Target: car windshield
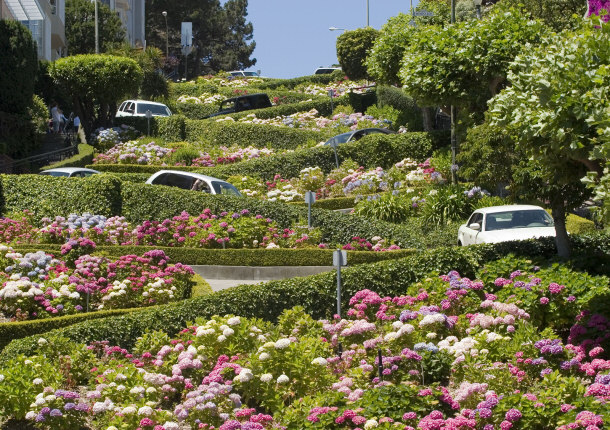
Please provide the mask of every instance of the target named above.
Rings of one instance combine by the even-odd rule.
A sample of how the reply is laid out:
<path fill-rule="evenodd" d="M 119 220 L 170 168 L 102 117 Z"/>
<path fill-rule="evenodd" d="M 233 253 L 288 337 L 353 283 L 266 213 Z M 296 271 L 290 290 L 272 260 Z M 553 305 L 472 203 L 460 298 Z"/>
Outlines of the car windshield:
<path fill-rule="evenodd" d="M 169 116 L 168 108 L 166 106 L 160 105 L 141 103 L 137 103 L 137 114 L 145 114 L 147 110 L 151 111 L 152 115 L 165 116 Z"/>
<path fill-rule="evenodd" d="M 325 145 L 331 145 L 334 143 L 339 144 L 346 143 L 350 138 L 353 134 L 355 132 L 347 132 L 333 137 L 326 142 L 325 141 Z"/>
<path fill-rule="evenodd" d="M 553 219 L 546 211 L 533 209 L 531 210 L 517 210 L 486 214 L 486 222 L 485 231 L 490 231 L 525 228 L 548 227 L 554 227 Z"/>
<path fill-rule="evenodd" d="M 218 194 L 240 196 L 241 196 L 241 194 L 237 189 L 237 188 L 232 185 L 228 183 L 224 182 L 212 181 L 212 185 L 217 195 Z"/>
<path fill-rule="evenodd" d="M 57 177 L 66 177 L 70 176 L 70 174 L 66 172 L 54 171 L 52 172 L 48 171 L 44 171 L 46 172 L 42 172 L 39 174 L 45 175 Z"/>
<path fill-rule="evenodd" d="M 258 77 L 258 74 L 255 72 L 251 72 L 251 71 L 249 72 L 243 72 L 246 77 Z"/>

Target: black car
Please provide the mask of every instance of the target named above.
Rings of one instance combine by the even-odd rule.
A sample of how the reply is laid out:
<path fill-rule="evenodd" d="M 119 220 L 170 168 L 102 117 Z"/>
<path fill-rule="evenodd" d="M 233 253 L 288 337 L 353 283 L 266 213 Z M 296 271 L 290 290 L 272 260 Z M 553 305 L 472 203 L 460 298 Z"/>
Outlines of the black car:
<path fill-rule="evenodd" d="M 326 145 L 341 144 L 356 141 L 367 135 L 372 134 L 395 134 L 395 131 L 383 128 L 367 128 L 363 129 L 355 130 L 340 134 L 331 138 L 323 144 Z"/>
<path fill-rule="evenodd" d="M 207 118 L 244 111 L 272 107 L 271 101 L 266 93 L 257 93 L 255 94 L 251 94 L 230 98 L 223 101 L 220 106 L 219 111 L 206 117 Z"/>

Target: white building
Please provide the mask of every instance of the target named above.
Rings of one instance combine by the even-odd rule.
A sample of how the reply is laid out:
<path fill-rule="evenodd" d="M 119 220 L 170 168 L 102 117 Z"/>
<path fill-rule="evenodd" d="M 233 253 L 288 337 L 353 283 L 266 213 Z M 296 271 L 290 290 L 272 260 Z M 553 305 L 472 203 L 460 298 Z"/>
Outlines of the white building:
<path fill-rule="evenodd" d="M 124 29 L 126 30 L 127 39 L 132 47 L 145 47 L 145 0 L 100 0 L 100 2 L 107 5 L 117 13 L 123 24 Z"/>
<path fill-rule="evenodd" d="M 65 24 L 65 0 L 0 0 L 0 19 L 13 19 L 19 21 L 29 28 L 32 35 L 37 44 L 39 59 L 44 59 L 52 61 L 65 55 L 66 49 Z"/>

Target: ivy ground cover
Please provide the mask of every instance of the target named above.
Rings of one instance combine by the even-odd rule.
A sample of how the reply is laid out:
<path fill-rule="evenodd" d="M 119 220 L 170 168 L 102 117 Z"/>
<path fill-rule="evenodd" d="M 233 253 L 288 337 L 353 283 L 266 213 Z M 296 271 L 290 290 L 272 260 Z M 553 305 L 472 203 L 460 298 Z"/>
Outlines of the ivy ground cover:
<path fill-rule="evenodd" d="M 160 331 L 143 335 L 130 352 L 101 340 L 87 346 L 51 336 L 40 338 L 36 355 L 16 357 L 0 370 L 0 410 L 4 417 L 27 421 L 39 428 L 152 429 L 268 429 L 275 428 L 366 429 L 379 428 L 416 429 L 579 429 L 596 430 L 608 425 L 610 386 L 610 321 L 602 303 L 607 297 L 608 279 L 571 271 L 562 265 L 541 269 L 524 260 L 508 259 L 493 263 L 480 272 L 478 281 L 464 278 L 455 272 L 429 278 L 412 286 L 400 297 L 381 297 L 370 289 L 357 292 L 343 316 L 317 322 L 298 308 L 284 312 L 276 323 L 230 315 L 196 320 L 173 339 Z"/>

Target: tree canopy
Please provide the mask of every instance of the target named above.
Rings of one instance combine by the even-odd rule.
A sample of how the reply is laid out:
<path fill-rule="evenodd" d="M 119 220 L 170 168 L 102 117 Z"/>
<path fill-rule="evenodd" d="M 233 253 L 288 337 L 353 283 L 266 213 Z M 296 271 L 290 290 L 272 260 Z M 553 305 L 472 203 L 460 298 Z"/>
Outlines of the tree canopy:
<path fill-rule="evenodd" d="M 578 184 L 588 170 L 599 179 L 608 155 L 604 151 L 603 138 L 610 111 L 610 26 L 602 23 L 598 17 L 584 23 L 577 31 L 546 35 L 538 47 L 531 46 L 514 60 L 508 78 L 511 84 L 490 102 L 490 124 L 510 128 L 516 132 L 515 148 L 541 164 L 546 181 L 556 189 Z M 576 189 L 577 196 L 566 192 L 558 194 L 556 205 L 565 208 L 583 201 L 587 196 Z M 558 227 L 558 240 L 567 239 L 564 231 L 560 232 Z M 564 256 L 569 253 L 569 249 L 563 249 Z"/>
<path fill-rule="evenodd" d="M 539 43 L 543 35 L 549 32 L 541 22 L 528 20 L 515 9 L 506 10 L 498 9 L 482 20 L 469 20 L 444 27 L 434 25 L 421 28 L 411 34 L 411 40 L 405 50 L 399 75 L 407 93 L 413 95 L 419 103 L 431 106 L 444 106 L 448 105 L 469 106 L 475 110 L 485 110 L 486 102 L 502 88 L 505 83 L 509 64 L 526 45 Z"/>
<path fill-rule="evenodd" d="M 217 0 L 152 0 L 147 2 L 146 15 L 146 31 L 148 45 L 157 47 L 166 53 L 166 35 L 169 48 L 169 55 L 183 61 L 181 50 L 181 22 L 193 22 L 193 43 L 194 49 L 188 60 L 189 69 L 198 74 L 212 73 L 222 70 L 244 69 L 253 66 L 257 60 L 251 57 L 256 45 L 253 39 L 253 25 L 246 21 L 248 0 L 228 0 L 223 5 Z M 166 19 L 162 14 L 163 10 L 167 12 Z"/>
<path fill-rule="evenodd" d="M 65 9 L 66 29 L 66 35 L 68 50 L 71 55 L 93 53 L 95 53 L 95 25 L 94 14 L 95 4 L 88 0 L 67 0 Z M 121 44 L 125 39 L 125 33 L 120 18 L 105 4 L 98 2 L 98 19 L 99 41 L 100 52 L 105 52 L 117 45 Z"/>

